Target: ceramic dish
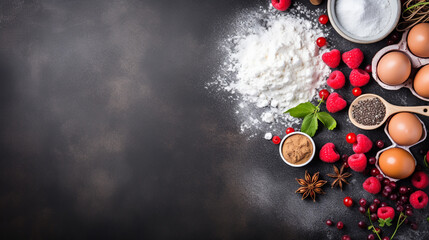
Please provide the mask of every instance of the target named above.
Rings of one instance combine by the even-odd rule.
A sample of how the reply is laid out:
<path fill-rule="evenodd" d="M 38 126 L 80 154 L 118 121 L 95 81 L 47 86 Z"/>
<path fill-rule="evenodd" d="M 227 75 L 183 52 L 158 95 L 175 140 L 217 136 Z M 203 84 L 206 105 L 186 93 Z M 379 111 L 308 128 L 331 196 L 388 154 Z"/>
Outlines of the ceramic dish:
<path fill-rule="evenodd" d="M 363 44 L 367 44 L 377 42 L 383 39 L 389 35 L 395 28 L 399 21 L 401 12 L 401 0 L 389 0 L 392 8 L 392 15 L 391 20 L 388 25 L 383 31 L 376 35 L 371 37 L 362 37 L 356 36 L 344 29 L 339 22 L 336 13 L 336 3 L 341 0 L 328 0 L 327 7 L 329 19 L 331 24 L 338 34 L 344 38 L 352 42 Z"/>
<path fill-rule="evenodd" d="M 290 166 L 295 167 L 302 167 L 306 165 L 312 161 L 314 157 L 316 151 L 316 147 L 314 142 L 312 138 L 308 135 L 306 133 L 300 132 L 295 132 L 287 134 L 285 137 L 284 137 L 279 145 L 279 153 L 283 161 Z M 313 149 L 312 154 L 309 160 L 308 159 L 305 163 L 299 164 L 293 164 L 287 161 L 284 157 L 282 153 L 282 148 L 284 143 L 286 139 L 294 135 L 298 135 L 296 134 L 302 135 L 308 138 L 310 141 L 312 145 Z"/>

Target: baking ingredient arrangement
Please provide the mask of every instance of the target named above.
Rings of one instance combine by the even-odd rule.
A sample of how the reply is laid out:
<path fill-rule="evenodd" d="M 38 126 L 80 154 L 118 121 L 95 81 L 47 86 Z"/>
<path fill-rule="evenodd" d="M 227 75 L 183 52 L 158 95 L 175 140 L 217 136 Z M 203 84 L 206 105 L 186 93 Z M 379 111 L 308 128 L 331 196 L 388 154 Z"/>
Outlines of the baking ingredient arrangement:
<path fill-rule="evenodd" d="M 328 31 L 331 16 L 325 15 L 325 8 L 311 11 L 299 4 L 284 0 L 272 0 L 269 9 L 261 8 L 245 16 L 241 16 L 238 24 L 233 27 L 237 31 L 221 44 L 227 55 L 222 71 L 213 85 L 229 93 L 231 98 L 238 106 L 236 113 L 242 122 L 241 129 L 244 133 L 249 130 L 256 136 L 269 140 L 277 147 L 280 157 L 289 167 L 304 168 L 309 164 L 331 164 L 334 172 L 328 173 L 302 171 L 303 178 L 296 176 L 297 188 L 296 193 L 301 195 L 302 200 L 309 198 L 315 202 L 324 194 L 329 194 L 325 187 L 327 183 L 333 188 L 343 189 L 352 180 L 354 175 L 363 174 L 367 178 L 358 186 L 373 197 L 373 201 L 363 198 L 357 199 L 347 196 L 342 200 L 348 211 L 358 210 L 363 219 L 357 223 L 358 227 L 367 232 L 367 239 L 391 240 L 402 231 L 417 231 L 423 220 L 414 218 L 414 212 L 426 208 L 428 204 L 427 188 L 429 184 L 427 153 L 423 161 L 419 161 L 410 151 L 411 147 L 421 144 L 426 139 L 427 129 L 420 117 L 429 117 L 429 105 L 416 107 L 391 105 L 380 96 L 368 93 L 362 94 L 366 85 L 374 81 L 382 88 L 395 91 L 403 87 L 409 88 L 413 95 L 421 100 L 429 102 L 429 23 L 420 21 L 404 32 L 402 37 L 397 33 L 393 33 L 388 41 L 389 46 L 379 50 L 374 56 L 366 56 L 360 48 L 337 49 L 330 45 Z M 405 8 L 393 10 L 394 6 L 390 0 L 336 0 L 336 23 L 352 35 L 363 37 L 372 37 L 389 28 L 396 13 L 400 14 L 418 7 L 424 11 L 427 3 L 422 0 L 410 9 L 409 1 L 404 1 Z M 339 155 L 342 149 L 338 149 L 334 142 L 318 142 L 323 146 L 318 150 L 313 139 L 323 124 L 331 134 L 336 134 L 337 126 L 344 124 L 335 120 L 336 114 L 348 111 L 350 123 L 361 129 L 374 130 L 384 125 L 384 132 L 392 144 L 386 148 L 384 141 L 371 139 L 363 132 L 349 132 L 344 138 L 354 152 L 350 155 Z M 336 226 L 342 239 L 355 239 L 347 234 L 344 221 L 332 221 L 333 216 L 325 216 L 327 227 Z M 349 104 L 338 91 L 348 84 L 354 87 L 349 94 L 356 99 Z M 338 68 L 342 63 L 350 69 L 350 73 L 346 74 Z M 371 65 L 361 66 L 365 58 L 372 58 Z M 272 133 L 278 133 L 285 129 L 286 136 L 281 137 Z M 375 156 L 370 154 L 374 148 L 379 149 Z M 316 6 L 322 1 L 310 1 Z M 300 132 L 293 127 L 300 125 Z M 358 208 L 352 208 L 356 201 Z"/>

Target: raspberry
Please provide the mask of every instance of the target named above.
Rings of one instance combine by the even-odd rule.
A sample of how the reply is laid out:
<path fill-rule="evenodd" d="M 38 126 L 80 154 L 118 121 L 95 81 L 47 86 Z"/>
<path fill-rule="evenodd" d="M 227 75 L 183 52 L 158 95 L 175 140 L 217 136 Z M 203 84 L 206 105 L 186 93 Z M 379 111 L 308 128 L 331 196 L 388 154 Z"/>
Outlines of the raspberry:
<path fill-rule="evenodd" d="M 371 150 L 371 149 L 373 145 L 372 141 L 366 136 L 362 134 L 358 134 L 357 137 L 357 143 L 353 144 L 353 151 L 356 153 L 366 153 Z"/>
<path fill-rule="evenodd" d="M 369 177 L 369 178 L 365 180 L 363 184 L 363 188 L 368 192 L 372 194 L 376 194 L 380 192 L 381 190 L 381 184 L 377 178 L 375 177 Z"/>
<path fill-rule="evenodd" d="M 356 48 L 342 54 L 342 59 L 343 61 L 349 68 L 354 69 L 358 68 L 362 62 L 364 58 L 364 56 L 361 50 L 357 48 Z"/>
<path fill-rule="evenodd" d="M 338 67 L 338 66 L 340 63 L 341 58 L 341 54 L 339 50 L 335 49 L 334 49 L 331 51 L 323 54 L 322 57 L 323 62 L 329 66 L 329 67 L 334 68 Z"/>
<path fill-rule="evenodd" d="M 429 184 L 429 178 L 427 174 L 422 171 L 418 171 L 413 174 L 411 181 L 414 187 L 419 188 L 417 189 L 422 189 L 426 188 Z"/>
<path fill-rule="evenodd" d="M 348 163 L 351 169 L 357 172 L 362 172 L 365 170 L 367 163 L 367 159 L 365 155 L 361 153 L 357 154 L 355 154 L 351 155 L 348 159 Z"/>
<path fill-rule="evenodd" d="M 345 78 L 344 74 L 340 71 L 337 70 L 332 72 L 327 80 L 327 84 L 331 87 L 335 89 L 341 89 L 345 84 Z"/>
<path fill-rule="evenodd" d="M 424 192 L 420 190 L 418 190 L 410 195 L 410 199 L 409 200 L 411 205 L 416 209 L 421 209 L 426 207 L 428 203 L 428 195 Z"/>
<path fill-rule="evenodd" d="M 370 78 L 370 75 L 366 72 L 364 70 L 358 69 L 353 69 L 350 74 L 349 77 L 350 82 L 352 86 L 357 87 L 361 87 L 365 85 L 369 82 Z"/>
<path fill-rule="evenodd" d="M 340 159 L 340 155 L 336 152 L 335 147 L 336 146 L 332 143 L 326 143 L 321 149 L 319 153 L 319 158 L 323 161 L 329 163 L 333 163 L 339 160 Z"/>
<path fill-rule="evenodd" d="M 385 219 L 389 218 L 393 220 L 395 216 L 395 210 L 391 207 L 387 206 L 385 207 L 381 207 L 377 210 L 377 214 L 379 218 L 384 219 Z"/>
<path fill-rule="evenodd" d="M 328 98 L 326 102 L 326 107 L 329 112 L 334 113 L 339 111 L 343 109 L 347 106 L 347 102 L 342 98 L 342 96 L 337 93 L 334 92 L 328 96 Z"/>

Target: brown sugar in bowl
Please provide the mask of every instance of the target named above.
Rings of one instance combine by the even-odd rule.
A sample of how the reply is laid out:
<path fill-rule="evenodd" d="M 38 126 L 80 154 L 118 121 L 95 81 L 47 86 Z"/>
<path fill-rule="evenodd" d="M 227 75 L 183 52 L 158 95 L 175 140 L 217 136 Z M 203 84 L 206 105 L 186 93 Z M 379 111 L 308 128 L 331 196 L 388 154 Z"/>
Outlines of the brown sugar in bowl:
<path fill-rule="evenodd" d="M 314 157 L 316 151 L 314 142 L 312 138 L 308 135 L 304 133 L 300 132 L 294 132 L 285 136 L 282 140 L 279 146 L 279 152 L 281 157 L 284 162 L 290 166 L 295 167 L 301 167 L 306 165 L 311 162 Z"/>

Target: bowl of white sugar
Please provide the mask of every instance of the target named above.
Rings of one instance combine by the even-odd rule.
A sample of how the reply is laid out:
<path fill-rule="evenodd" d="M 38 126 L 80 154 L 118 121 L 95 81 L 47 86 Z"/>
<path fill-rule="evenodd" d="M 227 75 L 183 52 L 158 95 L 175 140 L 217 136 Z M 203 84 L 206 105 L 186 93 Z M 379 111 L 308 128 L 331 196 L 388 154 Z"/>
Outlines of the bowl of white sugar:
<path fill-rule="evenodd" d="M 366 44 L 377 42 L 388 36 L 395 28 L 399 20 L 401 12 L 401 0 L 328 0 L 328 13 L 330 21 L 335 30 L 344 38 L 355 43 Z"/>

